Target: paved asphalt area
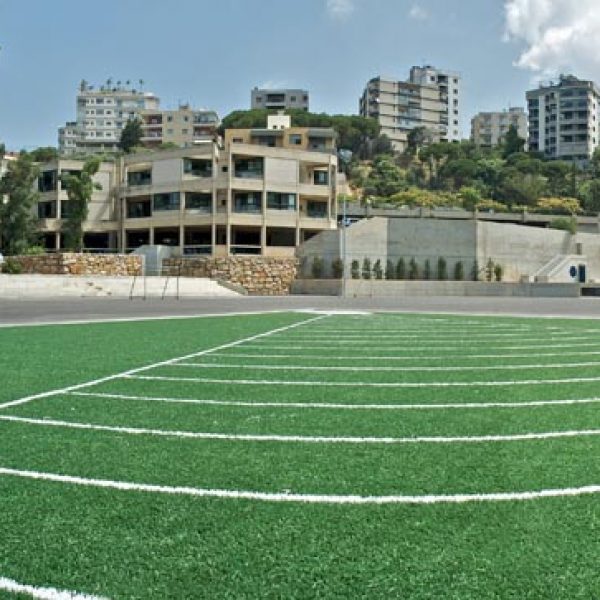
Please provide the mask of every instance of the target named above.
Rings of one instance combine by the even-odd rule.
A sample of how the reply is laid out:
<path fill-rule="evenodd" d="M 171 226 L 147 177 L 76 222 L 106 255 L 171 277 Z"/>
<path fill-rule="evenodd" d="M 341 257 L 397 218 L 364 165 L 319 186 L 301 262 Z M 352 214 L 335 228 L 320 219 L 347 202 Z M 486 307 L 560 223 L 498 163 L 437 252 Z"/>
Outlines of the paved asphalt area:
<path fill-rule="evenodd" d="M 347 298 L 314 296 L 258 297 L 241 296 L 236 298 L 164 299 L 133 300 L 106 298 L 51 298 L 44 300 L 0 300 L 0 325 L 103 320 L 136 319 L 163 317 L 182 317 L 209 314 L 223 314 L 235 312 L 284 311 L 306 309 L 329 310 L 359 310 L 409 312 L 507 315 L 600 318 L 600 298 L 562 298 L 414 297 L 382 298 Z"/>

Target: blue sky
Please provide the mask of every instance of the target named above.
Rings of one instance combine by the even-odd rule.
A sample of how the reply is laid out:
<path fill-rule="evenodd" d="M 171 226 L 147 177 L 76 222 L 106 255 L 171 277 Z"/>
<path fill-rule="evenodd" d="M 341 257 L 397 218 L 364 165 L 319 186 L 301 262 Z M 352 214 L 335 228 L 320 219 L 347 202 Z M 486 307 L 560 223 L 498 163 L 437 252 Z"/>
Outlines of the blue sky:
<path fill-rule="evenodd" d="M 56 128 L 75 117 L 75 92 L 82 77 L 95 85 L 107 80 L 146 80 L 146 88 L 159 95 L 164 107 L 176 106 L 179 101 L 216 109 L 223 116 L 236 108 L 248 108 L 251 87 L 268 83 L 310 89 L 312 111 L 355 114 L 359 95 L 368 79 L 379 74 L 406 78 L 411 65 L 425 63 L 462 72 L 464 84 L 463 134 L 468 135 L 470 117 L 476 112 L 524 104 L 524 93 L 537 73 L 550 74 L 553 64 L 544 35 L 553 22 L 550 16 L 532 23 L 531 12 L 537 5 L 563 6 L 554 19 L 562 18 L 572 4 L 594 11 L 596 0 L 389 0 L 135 0 L 104 0 L 95 3 L 78 0 L 0 0 L 0 138 L 11 150 L 56 144 Z M 598 65 L 583 64 L 586 76 Z M 572 50 L 573 66 L 578 66 L 577 49 Z"/>

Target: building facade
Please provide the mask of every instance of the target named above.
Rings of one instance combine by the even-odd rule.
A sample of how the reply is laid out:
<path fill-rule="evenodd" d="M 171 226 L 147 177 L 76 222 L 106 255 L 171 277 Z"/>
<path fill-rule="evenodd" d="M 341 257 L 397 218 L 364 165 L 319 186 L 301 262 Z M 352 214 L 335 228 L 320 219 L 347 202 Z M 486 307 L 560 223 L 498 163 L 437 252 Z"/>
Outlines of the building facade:
<path fill-rule="evenodd" d="M 515 127 L 520 137 L 527 141 L 528 131 L 527 115 L 523 107 L 512 107 L 507 110 L 495 112 L 480 112 L 472 118 L 471 125 L 471 140 L 479 147 L 493 148 L 501 144 L 511 126 Z"/>
<path fill-rule="evenodd" d="M 528 91 L 526 95 L 529 115 L 528 145 L 530 151 L 540 152 L 548 158 L 577 162 L 588 161 L 599 144 L 600 136 L 600 90 L 594 82 L 579 79 L 570 75 L 560 77 L 559 82 L 542 85 L 537 89 Z"/>
<path fill-rule="evenodd" d="M 103 163 L 96 179 L 103 189 L 95 191 L 90 206 L 90 216 L 84 227 L 86 247 L 104 251 L 130 251 L 142 245 L 157 244 L 173 247 L 174 253 L 183 256 L 201 255 L 224 256 L 242 254 L 285 257 L 293 256 L 298 245 L 324 229 L 336 229 L 337 165 L 334 132 L 328 129 L 292 128 L 276 120 L 264 129 L 226 131 L 224 146 L 208 143 L 185 148 L 128 155 L 110 163 Z M 36 208 L 47 249 L 62 248 L 62 220 L 68 212 L 68 200 L 60 182 L 61 172 L 81 170 L 83 161 L 63 159 L 43 166 L 38 183 L 40 200 Z"/>
<path fill-rule="evenodd" d="M 460 123 L 460 76 L 456 73 L 439 70 L 428 66 L 424 67 L 412 67 L 408 82 L 379 76 L 368 81 L 359 103 L 359 115 L 377 119 L 381 127 L 381 132 L 390 139 L 395 150 L 401 152 L 407 148 L 408 133 L 415 128 L 422 127 L 427 128 L 432 141 L 457 141 L 461 140 Z"/>
<path fill-rule="evenodd" d="M 251 109 L 264 109 L 275 110 L 296 109 L 309 111 L 309 91 L 300 89 L 260 89 L 256 86 L 251 92 Z"/>

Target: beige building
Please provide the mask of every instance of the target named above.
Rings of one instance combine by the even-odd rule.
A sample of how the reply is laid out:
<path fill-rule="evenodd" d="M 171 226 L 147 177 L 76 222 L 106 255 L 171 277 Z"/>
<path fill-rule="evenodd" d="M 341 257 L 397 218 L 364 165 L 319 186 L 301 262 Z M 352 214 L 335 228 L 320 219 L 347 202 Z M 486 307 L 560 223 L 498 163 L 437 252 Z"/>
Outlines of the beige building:
<path fill-rule="evenodd" d="M 460 126 L 460 78 L 458 74 L 438 70 L 432 67 L 412 67 L 409 81 L 400 81 L 392 78 L 378 77 L 371 79 L 367 84 L 359 103 L 359 115 L 377 119 L 381 127 L 381 132 L 390 139 L 395 150 L 401 152 L 407 148 L 408 133 L 415 128 L 424 127 L 429 131 L 432 141 L 457 141 L 461 139 Z"/>
<path fill-rule="evenodd" d="M 142 142 L 144 146 L 151 148 L 165 144 L 174 144 L 180 147 L 190 147 L 196 144 L 216 141 L 218 128 L 220 123 L 218 115 L 215 111 L 207 110 L 193 109 L 188 105 L 182 105 L 176 110 L 145 109 L 140 112 L 143 133 Z"/>
<path fill-rule="evenodd" d="M 496 112 L 481 112 L 474 116 L 471 122 L 471 139 L 477 146 L 490 148 L 495 147 L 502 143 L 510 127 L 513 126 L 517 129 L 518 135 L 525 140 L 527 139 L 527 116 L 525 110 L 520 107 L 512 107 L 507 110 Z"/>
<path fill-rule="evenodd" d="M 542 85 L 537 89 L 528 91 L 526 95 L 528 104 L 529 120 L 529 129 L 528 142 L 530 150 L 542 153 L 548 158 L 579 162 L 588 161 L 600 143 L 600 88 L 592 81 L 581 80 L 571 75 L 560 77 L 559 82 Z"/>
<path fill-rule="evenodd" d="M 321 231 L 337 227 L 336 215 L 337 157 L 335 153 L 335 133 L 328 129 L 291 128 L 288 119 L 276 114 L 265 129 L 226 131 L 224 145 L 209 143 L 185 148 L 128 155 L 112 163 L 103 163 L 96 178 L 103 190 L 94 192 L 90 208 L 90 217 L 85 225 L 85 247 L 108 251 L 130 251 L 142 245 L 157 244 L 173 247 L 175 254 L 224 256 L 238 254 L 250 254 L 268 256 L 293 256 L 297 245 Z M 52 249 L 62 247 L 61 220 L 68 210 L 68 201 L 60 183 L 61 172 L 81 169 L 82 161 L 62 160 L 43 166 L 38 185 L 41 196 L 37 209 L 46 247 Z"/>

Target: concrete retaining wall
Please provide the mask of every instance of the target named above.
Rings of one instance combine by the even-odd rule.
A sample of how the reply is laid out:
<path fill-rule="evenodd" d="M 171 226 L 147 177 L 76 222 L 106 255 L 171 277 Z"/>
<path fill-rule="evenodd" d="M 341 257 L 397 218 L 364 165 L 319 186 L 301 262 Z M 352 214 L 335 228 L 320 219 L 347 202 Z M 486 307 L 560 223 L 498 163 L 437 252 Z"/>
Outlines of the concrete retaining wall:
<path fill-rule="evenodd" d="M 250 295 L 286 295 L 290 293 L 291 286 L 297 274 L 297 259 L 289 259 L 245 256 L 239 257 L 209 258 L 205 257 L 175 258 L 163 260 L 163 266 L 173 272 L 173 267 L 180 268 L 181 277 L 206 277 L 242 287 Z"/>
<path fill-rule="evenodd" d="M 7 259 L 20 264 L 23 274 L 72 275 L 130 276 L 141 274 L 142 266 L 142 260 L 140 256 L 119 254 L 64 253 L 54 253 L 29 256 L 14 256 Z"/>
<path fill-rule="evenodd" d="M 464 281 L 412 281 L 346 280 L 346 297 L 381 297 L 458 296 L 535 297 L 580 297 L 580 285 L 576 284 L 543 283 L 495 283 Z M 302 279 L 294 282 L 291 293 L 296 294 L 333 296 L 342 294 L 342 280 Z"/>

